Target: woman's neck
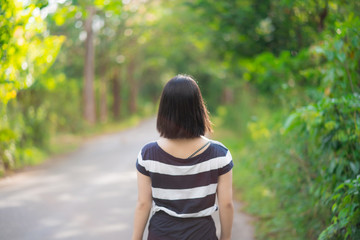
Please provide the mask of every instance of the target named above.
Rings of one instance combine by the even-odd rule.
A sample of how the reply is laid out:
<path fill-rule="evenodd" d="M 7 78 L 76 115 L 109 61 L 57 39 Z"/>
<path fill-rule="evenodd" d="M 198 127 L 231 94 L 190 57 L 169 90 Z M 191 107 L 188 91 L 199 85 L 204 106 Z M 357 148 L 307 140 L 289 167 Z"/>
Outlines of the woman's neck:
<path fill-rule="evenodd" d="M 205 137 L 201 136 L 199 137 L 194 138 L 174 139 L 160 138 L 157 142 L 160 147 L 166 152 L 175 157 L 182 158 L 187 158 L 210 140 Z M 205 148 L 198 152 L 196 155 L 200 154 L 208 148 L 206 146 Z"/>

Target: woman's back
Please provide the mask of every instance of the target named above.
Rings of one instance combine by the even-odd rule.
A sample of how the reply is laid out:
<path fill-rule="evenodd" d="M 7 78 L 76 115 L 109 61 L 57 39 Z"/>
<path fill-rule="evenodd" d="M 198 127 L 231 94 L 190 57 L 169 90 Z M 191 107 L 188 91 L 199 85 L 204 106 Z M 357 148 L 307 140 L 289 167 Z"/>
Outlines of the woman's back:
<path fill-rule="evenodd" d="M 200 154 L 207 149 L 208 145 L 206 145 L 209 141 L 210 140 L 204 137 L 197 137 L 199 138 L 183 139 L 174 139 L 160 138 L 157 142 L 160 148 L 161 148 L 166 152 L 171 155 L 177 158 L 186 159 L 198 150 L 202 149 L 195 154 L 196 155 Z"/>
<path fill-rule="evenodd" d="M 163 211 L 172 216 L 177 217 L 198 217 L 209 216 L 218 209 L 215 204 L 217 185 L 219 176 L 231 170 L 232 166 L 232 160 L 230 152 L 221 144 L 217 142 L 203 139 L 209 144 L 202 145 L 207 147 L 191 158 L 180 158 L 171 154 L 160 146 L 158 142 L 152 142 L 143 147 L 138 157 L 137 166 L 138 171 L 151 178 L 152 191 L 152 195 L 155 205 L 152 211 Z M 186 143 L 182 146 L 179 145 L 179 149 L 186 150 Z M 189 156 L 193 152 L 189 152 L 184 156 Z"/>
<path fill-rule="evenodd" d="M 215 202 L 217 196 L 218 201 L 221 226 L 221 240 L 230 240 L 233 214 L 232 193 L 232 171 L 233 163 L 229 150 L 220 143 L 209 140 L 203 136 L 207 133 L 212 131 L 210 119 L 199 88 L 195 81 L 191 77 L 184 75 L 177 75 L 168 82 L 164 87 L 160 101 L 157 119 L 157 128 L 161 138 L 144 146 L 139 153 L 136 163 L 138 184 L 138 199 L 135 214 L 133 240 L 142 240 L 143 233 L 150 214 L 151 208 L 153 213 L 150 220 L 148 240 L 171 240 L 175 239 L 186 240 L 217 240 L 215 225 L 210 215 L 218 209 Z"/>

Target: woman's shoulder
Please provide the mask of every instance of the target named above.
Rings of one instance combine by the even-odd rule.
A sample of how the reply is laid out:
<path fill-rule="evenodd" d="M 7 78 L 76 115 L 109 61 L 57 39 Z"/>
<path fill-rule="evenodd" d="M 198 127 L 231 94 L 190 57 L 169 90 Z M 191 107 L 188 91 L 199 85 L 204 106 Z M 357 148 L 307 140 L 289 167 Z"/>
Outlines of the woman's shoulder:
<path fill-rule="evenodd" d="M 211 144 L 210 146 L 211 148 L 211 153 L 216 156 L 220 157 L 221 156 L 225 156 L 229 154 L 230 154 L 230 152 L 228 148 L 222 143 L 218 141 L 214 140 L 210 140 Z"/>
<path fill-rule="evenodd" d="M 227 172 L 232 169 L 233 165 L 232 156 L 229 150 L 225 145 L 218 141 L 212 141 L 212 146 L 213 146 L 215 150 L 212 151 L 217 158 L 218 160 L 220 170 L 219 173 L 221 175 Z"/>
<path fill-rule="evenodd" d="M 154 140 L 154 141 L 149 142 L 144 145 L 143 146 L 141 149 L 144 150 L 155 148 L 157 145 L 157 141 Z"/>
<path fill-rule="evenodd" d="M 210 140 L 211 144 L 217 149 L 224 151 L 229 151 L 229 150 L 224 144 L 219 141 L 214 140 Z"/>
<path fill-rule="evenodd" d="M 156 140 L 149 142 L 144 145 L 143 146 L 140 151 L 140 153 L 144 159 L 151 156 L 152 158 L 154 154 L 157 155 L 158 150 L 158 145 Z"/>
<path fill-rule="evenodd" d="M 152 151 L 157 148 L 158 144 L 157 146 L 157 141 L 152 141 L 150 142 L 149 142 L 142 146 L 141 150 L 139 151 L 143 153 L 150 151 Z"/>

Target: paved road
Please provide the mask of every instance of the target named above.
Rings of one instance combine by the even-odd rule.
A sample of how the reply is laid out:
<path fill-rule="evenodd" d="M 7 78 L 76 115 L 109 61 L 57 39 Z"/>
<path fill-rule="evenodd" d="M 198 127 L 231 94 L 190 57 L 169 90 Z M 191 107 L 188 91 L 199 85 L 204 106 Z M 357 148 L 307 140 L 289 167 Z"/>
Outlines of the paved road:
<path fill-rule="evenodd" d="M 139 150 L 146 143 L 157 138 L 157 134 L 155 130 L 155 119 L 144 122 L 137 127 L 118 133 L 103 136 L 85 142 L 80 149 L 70 154 L 52 159 L 41 166 L 0 180 L 0 240 L 51 240 L 55 239 L 70 240 L 127 240 L 131 238 L 134 207 L 137 196 L 136 183 L 135 161 Z M 253 229 L 249 223 L 249 217 L 240 213 L 235 216 L 233 240 L 253 240 Z M 218 218 L 214 217 L 218 223 Z"/>

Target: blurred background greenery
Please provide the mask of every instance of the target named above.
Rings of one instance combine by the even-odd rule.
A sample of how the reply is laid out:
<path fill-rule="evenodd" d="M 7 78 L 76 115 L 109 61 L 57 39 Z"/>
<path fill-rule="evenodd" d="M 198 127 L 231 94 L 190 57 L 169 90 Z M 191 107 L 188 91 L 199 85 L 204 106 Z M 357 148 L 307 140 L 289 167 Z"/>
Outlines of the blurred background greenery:
<path fill-rule="evenodd" d="M 201 88 L 216 127 L 215 137 L 224 142 L 232 152 L 235 163 L 234 184 L 240 199 L 247 203 L 246 210 L 256 216 L 257 239 L 360 239 L 360 66 L 360 2 L 353 0 L 170 0 L 71 0 L 0 0 L 0 176 L 22 167 L 39 163 L 50 154 L 74 148 L 77 142 L 75 137 L 116 130 L 135 123 L 141 119 L 155 114 L 158 100 L 163 84 L 178 72 L 193 75 Z"/>

